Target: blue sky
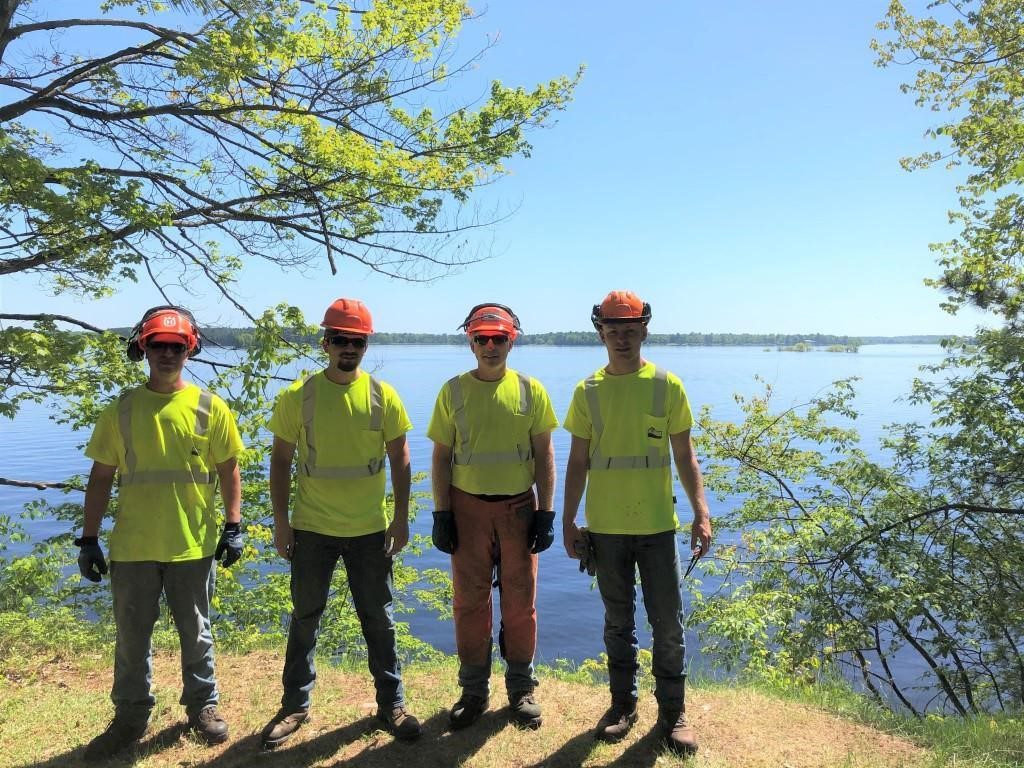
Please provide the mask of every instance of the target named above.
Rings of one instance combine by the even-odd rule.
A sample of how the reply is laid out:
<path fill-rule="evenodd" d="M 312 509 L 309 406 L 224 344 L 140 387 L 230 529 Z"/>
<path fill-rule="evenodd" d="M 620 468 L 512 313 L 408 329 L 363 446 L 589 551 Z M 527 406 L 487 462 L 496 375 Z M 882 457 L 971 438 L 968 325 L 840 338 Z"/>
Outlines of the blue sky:
<path fill-rule="evenodd" d="M 615 287 L 632 289 L 653 304 L 653 332 L 817 332 L 863 335 L 970 332 L 981 317 L 971 311 L 952 318 L 939 308 L 940 294 L 921 282 L 938 271 L 928 244 L 952 236 L 945 212 L 955 205 L 956 174 L 939 168 L 911 174 L 900 169 L 898 158 L 936 147 L 922 136 L 938 116 L 917 108 L 898 86 L 913 75 L 911 68 L 877 69 L 869 45 L 886 2 L 827 3 L 798 0 L 770 4 L 746 0 L 723 3 L 518 0 L 473 7 L 482 14 L 460 36 L 460 49 L 470 51 L 497 37 L 498 43 L 450 97 L 483 93 L 490 78 L 525 86 L 588 66 L 574 100 L 553 128 L 533 133 L 533 158 L 511 162 L 511 175 L 486 191 L 482 204 L 516 209 L 512 217 L 480 237 L 492 258 L 429 285 L 394 282 L 344 262 L 337 277 L 325 272 L 283 276 L 266 268 L 251 269 L 239 291 L 255 308 L 288 300 L 316 319 L 335 296 L 362 297 L 374 313 L 378 331 L 452 332 L 472 304 L 491 299 L 513 306 L 528 332 L 588 329 L 590 307 Z M 104 325 L 128 325 L 156 298 L 132 286 L 113 299 L 76 306 L 45 300 L 35 280 L 5 278 L 0 287 L 0 304 L 6 312 L 61 311 Z M 208 324 L 240 324 L 240 320 L 207 296 L 192 300 Z"/>

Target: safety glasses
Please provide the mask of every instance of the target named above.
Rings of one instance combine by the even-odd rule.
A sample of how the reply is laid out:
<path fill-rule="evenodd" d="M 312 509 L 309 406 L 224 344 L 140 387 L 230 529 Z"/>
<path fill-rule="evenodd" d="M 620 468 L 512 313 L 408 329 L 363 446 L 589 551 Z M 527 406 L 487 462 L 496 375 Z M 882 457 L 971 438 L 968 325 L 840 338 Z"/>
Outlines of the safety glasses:
<path fill-rule="evenodd" d="M 476 335 L 474 338 L 475 343 L 481 346 L 486 346 L 488 342 L 492 342 L 496 346 L 500 346 L 504 345 L 508 342 L 509 338 L 507 335 Z"/>
<path fill-rule="evenodd" d="M 343 348 L 348 346 L 352 346 L 356 349 L 360 350 L 365 348 L 367 344 L 367 339 L 358 337 L 350 337 L 338 335 L 327 338 L 327 342 L 333 346 Z"/>
<path fill-rule="evenodd" d="M 157 341 L 151 341 L 146 344 L 146 348 L 156 352 L 169 351 L 176 355 L 184 354 L 188 349 L 186 344 L 180 343 Z"/>

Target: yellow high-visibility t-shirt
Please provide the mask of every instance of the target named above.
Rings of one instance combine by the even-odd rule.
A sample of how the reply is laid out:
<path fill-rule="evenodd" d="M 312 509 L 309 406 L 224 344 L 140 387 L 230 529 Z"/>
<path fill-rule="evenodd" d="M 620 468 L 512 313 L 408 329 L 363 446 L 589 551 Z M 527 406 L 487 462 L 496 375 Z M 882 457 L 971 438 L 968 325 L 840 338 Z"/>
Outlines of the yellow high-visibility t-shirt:
<path fill-rule="evenodd" d="M 240 454 L 244 447 L 234 418 L 225 402 L 217 396 L 212 397 L 206 434 L 196 433 L 197 409 L 201 392 L 200 387 L 190 384 L 183 389 L 169 394 L 155 392 L 144 386 L 129 391 L 102 412 L 85 451 L 86 456 L 102 464 L 118 467 L 121 484 L 118 493 L 118 509 L 109 541 L 109 557 L 115 561 L 143 561 L 176 562 L 202 558 L 213 554 L 219 537 L 215 500 L 216 483 L 200 483 L 186 480 L 158 481 L 158 473 L 216 477 L 216 465 Z M 137 460 L 133 471 L 143 480 L 126 484 L 131 473 L 127 463 L 128 448 L 122 434 L 120 412 L 123 401 L 130 406 L 131 448 Z"/>
<path fill-rule="evenodd" d="M 610 376 L 602 367 L 594 375 L 604 427 L 599 440 L 600 453 L 605 457 L 645 456 L 653 445 L 671 455 L 669 437 L 692 428 L 693 417 L 682 382 L 673 373 L 667 373 L 664 416 L 653 416 L 653 405 L 655 364 L 647 362 L 636 373 Z M 672 489 L 672 464 L 662 467 L 618 469 L 589 469 L 587 476 L 585 511 L 588 529 L 597 533 L 642 535 L 674 530 L 677 526 Z M 594 441 L 593 420 L 587 402 L 585 380 L 576 385 L 565 421 L 565 430 L 578 437 Z M 592 456 L 596 447 L 592 442 L 589 449 Z"/>
<path fill-rule="evenodd" d="M 528 377 L 530 389 L 528 412 L 521 412 L 521 375 L 507 368 L 504 377 L 498 381 L 481 381 L 468 372 L 458 377 L 464 404 L 464 419 L 457 419 L 453 407 L 451 382 L 446 382 L 437 398 L 427 433 L 429 439 L 452 449 L 455 459 L 452 475 L 452 484 L 463 491 L 474 494 L 516 494 L 526 491 L 534 484 L 535 464 L 532 454 L 531 437 L 554 429 L 558 424 L 547 392 L 539 381 Z M 460 421 L 466 425 L 466 433 L 457 427 Z M 466 457 L 470 463 L 459 463 Z"/>
<path fill-rule="evenodd" d="M 309 449 L 303 417 L 303 390 L 306 379 L 300 379 L 279 394 L 268 428 L 275 436 L 297 446 L 298 490 L 292 506 L 290 523 L 294 529 L 347 538 L 383 531 L 387 526 L 385 499 L 385 467 L 375 474 L 358 477 L 314 477 L 304 474 L 303 467 L 309 464 Z M 413 427 L 397 392 L 388 384 L 380 381 L 382 416 L 380 430 L 370 430 L 371 408 L 371 377 L 363 371 L 351 384 L 335 384 L 321 371 L 313 376 L 311 385 L 316 387 L 313 430 L 316 467 L 362 467 L 382 461 L 386 453 L 385 443 L 400 437 Z"/>

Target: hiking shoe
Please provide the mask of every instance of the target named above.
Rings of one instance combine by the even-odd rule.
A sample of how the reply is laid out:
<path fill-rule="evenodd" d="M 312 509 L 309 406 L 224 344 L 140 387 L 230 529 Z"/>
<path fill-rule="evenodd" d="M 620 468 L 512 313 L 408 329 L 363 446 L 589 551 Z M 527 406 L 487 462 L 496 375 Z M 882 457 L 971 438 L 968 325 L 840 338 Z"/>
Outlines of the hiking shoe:
<path fill-rule="evenodd" d="M 488 708 L 488 698 L 471 694 L 463 693 L 459 700 L 454 704 L 449 713 L 449 720 L 450 728 L 454 730 L 462 729 L 476 722 L 484 711 Z"/>
<path fill-rule="evenodd" d="M 613 699 L 611 707 L 606 711 L 597 724 L 595 732 L 595 737 L 600 740 L 608 742 L 619 742 L 628 734 L 638 717 L 636 701 L 631 699 L 619 700 Z"/>
<path fill-rule="evenodd" d="M 103 732 L 90 741 L 85 750 L 83 756 L 86 761 L 94 761 L 103 760 L 113 756 L 140 740 L 147 728 L 147 722 L 137 723 L 115 717 Z"/>
<path fill-rule="evenodd" d="M 659 709 L 659 726 L 666 744 L 670 750 L 680 755 L 688 756 L 697 753 L 698 747 L 694 731 L 688 724 L 685 710 L 665 709 Z"/>
<path fill-rule="evenodd" d="M 193 732 L 208 744 L 219 744 L 228 740 L 228 726 L 226 722 L 220 715 L 216 705 L 206 705 L 197 715 L 189 717 L 189 726 Z"/>
<path fill-rule="evenodd" d="M 422 728 L 419 720 L 401 705 L 388 709 L 379 708 L 376 715 L 379 720 L 383 722 L 388 731 L 397 739 L 410 741 L 419 738 L 422 733 Z"/>
<path fill-rule="evenodd" d="M 510 706 L 515 723 L 522 727 L 535 730 L 541 726 L 542 722 L 541 708 L 536 702 L 531 689 L 509 693 Z"/>
<path fill-rule="evenodd" d="M 271 750 L 283 743 L 309 718 L 308 710 L 289 711 L 283 708 L 269 721 L 261 733 L 261 747 L 266 750 Z"/>

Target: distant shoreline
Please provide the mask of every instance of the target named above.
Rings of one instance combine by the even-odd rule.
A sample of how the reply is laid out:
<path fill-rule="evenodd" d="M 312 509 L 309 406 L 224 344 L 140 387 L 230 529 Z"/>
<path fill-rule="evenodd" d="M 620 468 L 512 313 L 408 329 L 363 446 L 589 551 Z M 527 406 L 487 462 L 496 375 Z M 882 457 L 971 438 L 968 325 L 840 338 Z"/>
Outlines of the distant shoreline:
<path fill-rule="evenodd" d="M 685 333 L 651 333 L 646 342 L 650 345 L 791 347 L 795 345 L 804 345 L 813 349 L 839 346 L 854 347 L 869 344 L 940 344 L 944 339 L 959 338 L 954 334 L 942 335 L 854 336 L 815 333 L 807 334 L 701 333 L 689 332 Z M 521 346 L 601 346 L 595 331 L 566 331 L 524 334 L 516 342 Z M 378 332 L 374 334 L 372 340 L 375 345 L 461 345 L 466 343 L 466 336 L 460 333 L 447 334 Z M 248 347 L 254 335 L 254 328 L 211 327 L 202 329 L 203 338 L 213 344 L 228 347 Z M 300 343 L 314 343 L 319 335 L 301 336 L 297 334 L 285 334 L 288 341 Z M 110 331 L 126 336 L 130 329 L 113 327 Z"/>

